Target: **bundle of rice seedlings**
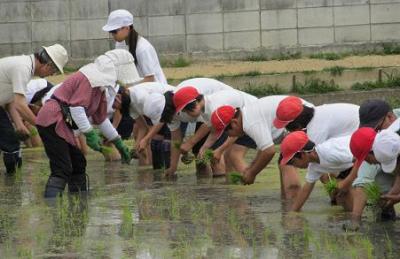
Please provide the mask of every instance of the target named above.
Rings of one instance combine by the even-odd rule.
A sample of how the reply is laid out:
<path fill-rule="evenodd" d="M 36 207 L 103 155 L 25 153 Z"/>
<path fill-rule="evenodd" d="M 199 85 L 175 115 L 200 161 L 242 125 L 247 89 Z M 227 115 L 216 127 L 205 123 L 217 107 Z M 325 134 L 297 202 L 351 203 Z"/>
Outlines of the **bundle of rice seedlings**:
<path fill-rule="evenodd" d="M 192 163 L 195 158 L 193 154 L 190 153 L 186 153 L 182 155 L 181 158 L 182 163 L 183 163 L 187 165 L 191 163 Z"/>
<path fill-rule="evenodd" d="M 37 136 L 39 134 L 36 128 L 34 127 L 32 127 L 30 131 L 30 136 L 33 137 Z"/>
<path fill-rule="evenodd" d="M 113 152 L 113 148 L 112 147 L 104 146 L 105 145 L 101 146 L 101 153 L 105 154 L 103 155 L 108 155 L 112 153 Z"/>
<path fill-rule="evenodd" d="M 243 176 L 238 172 L 233 172 L 228 174 L 228 180 L 230 184 L 242 184 L 243 182 Z"/>
<path fill-rule="evenodd" d="M 378 185 L 374 182 L 372 183 L 370 183 L 365 186 L 364 187 L 364 191 L 367 197 L 367 204 L 371 206 L 377 206 L 381 196 L 381 191 Z"/>
<path fill-rule="evenodd" d="M 134 148 L 130 150 L 130 155 L 132 159 L 139 159 L 139 156 L 135 148 Z"/>
<path fill-rule="evenodd" d="M 214 155 L 213 150 L 209 149 L 207 149 L 204 153 L 203 157 L 202 158 L 198 158 L 196 159 L 196 163 L 202 165 L 210 164 L 214 157 Z"/>
<path fill-rule="evenodd" d="M 182 143 L 179 141 L 174 141 L 173 143 L 173 147 L 176 149 L 180 149 L 180 147 Z"/>
<path fill-rule="evenodd" d="M 327 183 L 323 185 L 325 186 L 324 187 L 329 196 L 331 196 L 333 193 L 338 187 L 338 183 L 336 179 L 337 178 L 331 178 L 329 174 L 328 175 L 329 179 Z"/>

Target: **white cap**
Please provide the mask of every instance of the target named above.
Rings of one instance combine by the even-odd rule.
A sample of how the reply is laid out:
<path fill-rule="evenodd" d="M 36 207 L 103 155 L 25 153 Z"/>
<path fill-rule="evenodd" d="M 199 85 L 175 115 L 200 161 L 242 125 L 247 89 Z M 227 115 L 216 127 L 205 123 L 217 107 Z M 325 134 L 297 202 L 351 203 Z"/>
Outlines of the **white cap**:
<path fill-rule="evenodd" d="M 109 32 L 120 28 L 125 26 L 129 26 L 133 24 L 133 15 L 128 11 L 124 9 L 117 9 L 119 10 L 115 10 L 110 13 L 108 18 L 107 23 L 102 29 L 105 31 Z"/>
<path fill-rule="evenodd" d="M 143 110 L 144 115 L 151 119 L 153 125 L 157 124 L 160 122 L 161 116 L 165 106 L 165 96 L 159 93 L 153 93 L 149 95 L 148 95 L 145 100 Z"/>
<path fill-rule="evenodd" d="M 104 55 L 111 59 L 116 69 L 117 76 L 117 80 L 121 83 L 125 85 L 131 85 L 136 83 L 144 79 L 140 77 L 136 68 L 132 54 L 128 51 L 123 49 L 115 49 L 105 53 Z"/>
<path fill-rule="evenodd" d="M 48 47 L 42 46 L 50 57 L 61 73 L 64 73 L 63 68 L 66 64 L 68 61 L 68 55 L 67 51 L 62 45 L 58 44 L 55 44 Z"/>
<path fill-rule="evenodd" d="M 385 129 L 378 133 L 374 141 L 373 148 L 374 155 L 377 160 L 381 165 L 383 171 L 387 173 L 393 172 L 396 167 L 397 163 L 397 159 L 400 154 L 400 136 L 396 133 L 390 130 Z"/>
<path fill-rule="evenodd" d="M 25 94 L 25 97 L 27 101 L 27 103 L 29 103 L 33 100 L 32 99 L 37 92 L 47 87 L 47 80 L 45 79 L 39 78 L 41 79 L 34 79 L 29 81 L 27 85 L 27 90 Z"/>

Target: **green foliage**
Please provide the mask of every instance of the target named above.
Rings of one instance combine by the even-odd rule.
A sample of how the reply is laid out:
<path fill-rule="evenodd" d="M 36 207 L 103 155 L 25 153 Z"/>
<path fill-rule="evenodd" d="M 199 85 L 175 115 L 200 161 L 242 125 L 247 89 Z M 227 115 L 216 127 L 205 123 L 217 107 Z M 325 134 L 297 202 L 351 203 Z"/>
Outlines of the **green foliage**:
<path fill-rule="evenodd" d="M 262 85 L 254 86 L 250 86 L 250 85 L 240 90 L 257 97 L 262 97 L 270 95 L 278 95 L 287 93 L 288 92 L 282 89 L 278 86 L 276 85 L 274 86 L 266 84 L 267 85 L 260 86 Z"/>
<path fill-rule="evenodd" d="M 187 165 L 193 162 L 194 159 L 195 161 L 195 156 L 193 154 L 189 153 L 186 153 L 182 155 L 181 158 L 181 162 Z"/>
<path fill-rule="evenodd" d="M 331 196 L 336 189 L 338 188 L 338 183 L 336 179 L 337 178 L 331 178 L 330 175 L 328 175 L 329 179 L 327 183 L 323 185 L 325 186 L 324 187 L 329 196 Z"/>
<path fill-rule="evenodd" d="M 232 172 L 228 174 L 228 182 L 231 184 L 242 184 L 243 182 L 243 176 L 238 172 Z"/>
<path fill-rule="evenodd" d="M 345 67 L 339 66 L 332 66 L 334 67 L 325 68 L 322 70 L 328 72 L 333 76 L 341 76 L 343 72 L 345 69 Z"/>
<path fill-rule="evenodd" d="M 111 147 L 102 145 L 101 148 L 101 153 L 103 153 L 105 155 L 111 155 L 109 154 L 113 153 L 113 148 Z"/>
<path fill-rule="evenodd" d="M 338 91 L 342 90 L 340 88 L 333 80 L 329 82 L 316 78 L 312 78 L 310 79 L 306 79 L 304 84 L 298 83 L 295 84 L 293 88 L 293 92 L 301 94 L 318 93 L 326 93 L 331 92 Z"/>
<path fill-rule="evenodd" d="M 277 54 L 270 57 L 265 53 L 257 53 L 249 56 L 244 59 L 246 61 L 259 62 L 273 60 L 285 60 L 298 59 L 302 57 L 302 56 L 301 52 L 281 52 Z"/>
<path fill-rule="evenodd" d="M 196 164 L 203 165 L 210 164 L 214 157 L 214 155 L 213 150 L 209 149 L 205 150 L 205 151 L 203 155 L 204 156 L 200 158 L 196 158 Z"/>
<path fill-rule="evenodd" d="M 180 55 L 177 59 L 173 60 L 162 59 L 161 62 L 160 61 L 162 67 L 173 67 L 178 68 L 190 66 L 192 62 L 189 60 L 181 56 Z"/>
<path fill-rule="evenodd" d="M 370 90 L 382 88 L 396 88 L 400 87 L 400 77 L 397 72 L 396 74 L 395 72 L 391 73 L 383 72 L 384 77 L 380 82 L 379 80 L 373 81 L 368 81 L 361 83 L 356 83 L 351 86 L 352 91 L 353 90 Z"/>
<path fill-rule="evenodd" d="M 383 50 L 383 54 L 387 55 L 400 54 L 400 46 L 399 44 L 391 43 L 384 43 L 382 44 Z"/>
<path fill-rule="evenodd" d="M 381 191 L 378 185 L 374 182 L 369 184 L 368 183 L 365 187 L 364 185 L 364 191 L 367 197 L 367 204 L 371 206 L 376 206 L 378 203 L 380 199 L 381 193 Z"/>
<path fill-rule="evenodd" d="M 311 54 L 309 57 L 313 59 L 317 59 L 334 60 L 338 60 L 344 57 L 346 55 L 344 54 L 331 53 L 327 52 L 328 53 L 319 53 Z"/>

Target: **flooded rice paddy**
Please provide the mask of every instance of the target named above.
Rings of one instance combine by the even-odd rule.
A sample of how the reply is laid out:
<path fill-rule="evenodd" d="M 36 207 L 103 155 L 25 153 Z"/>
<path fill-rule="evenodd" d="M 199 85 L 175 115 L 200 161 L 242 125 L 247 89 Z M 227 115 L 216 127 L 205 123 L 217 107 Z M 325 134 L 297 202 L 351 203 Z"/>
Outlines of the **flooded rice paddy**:
<path fill-rule="evenodd" d="M 14 177 L 6 176 L 2 167 L 0 178 L 0 258 L 311 258 L 398 258 L 400 251 L 400 222 L 376 223 L 371 211 L 366 211 L 361 230 L 355 233 L 346 233 L 341 228 L 347 216 L 340 207 L 329 205 L 329 199 L 319 183 L 301 213 L 285 213 L 286 204 L 280 200 L 279 180 L 276 162 L 262 172 L 253 186 L 228 185 L 225 178 L 196 177 L 192 166 L 182 168 L 176 181 L 168 181 L 163 178 L 162 172 L 114 162 L 104 162 L 100 155 L 90 153 L 88 160 L 88 172 L 90 179 L 90 192 L 88 196 L 64 195 L 61 199 L 50 201 L 43 200 L 43 191 L 49 172 L 48 161 L 41 149 L 24 150 L 24 167 Z"/>

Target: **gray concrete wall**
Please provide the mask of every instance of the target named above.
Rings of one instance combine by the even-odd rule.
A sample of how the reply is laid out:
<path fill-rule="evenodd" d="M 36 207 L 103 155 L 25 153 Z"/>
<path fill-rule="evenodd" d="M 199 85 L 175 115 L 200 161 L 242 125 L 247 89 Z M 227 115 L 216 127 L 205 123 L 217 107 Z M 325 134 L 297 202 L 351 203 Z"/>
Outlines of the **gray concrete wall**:
<path fill-rule="evenodd" d="M 32 0 L 28 1 L 18 0 L 0 0 L 0 56 L 32 52 L 40 45 L 58 42 L 66 46 L 73 59 L 81 59 L 92 58 L 112 48 L 113 44 L 108 35 L 101 30 L 110 11 L 121 8 L 127 9 L 133 13 L 137 30 L 151 41 L 160 54 L 186 54 L 215 57 L 221 55 L 233 56 L 247 52 L 262 51 L 300 50 L 324 48 L 339 48 L 344 46 L 357 47 L 367 44 L 372 45 L 383 42 L 400 41 L 400 0 Z"/>

